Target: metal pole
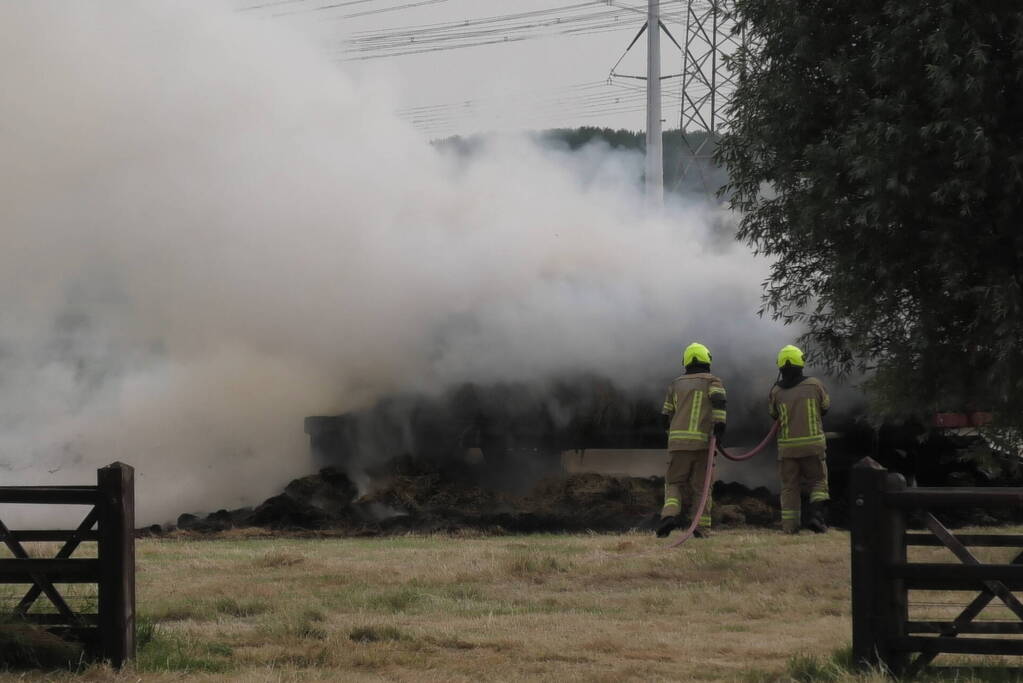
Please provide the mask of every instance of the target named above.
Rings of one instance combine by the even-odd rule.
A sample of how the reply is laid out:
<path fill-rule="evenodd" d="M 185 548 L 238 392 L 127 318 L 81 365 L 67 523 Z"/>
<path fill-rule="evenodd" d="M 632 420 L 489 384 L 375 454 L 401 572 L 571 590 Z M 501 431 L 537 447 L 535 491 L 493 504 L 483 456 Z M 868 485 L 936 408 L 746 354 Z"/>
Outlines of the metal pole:
<path fill-rule="evenodd" d="M 648 38 L 647 93 L 646 162 L 646 191 L 650 205 L 655 207 L 663 205 L 663 158 L 661 112 L 660 10 L 660 0 L 648 0 L 648 21 L 647 34 Z"/>
<path fill-rule="evenodd" d="M 717 60 L 720 48 L 720 37 L 718 28 L 719 24 L 719 7 L 717 2 L 713 2 L 712 5 L 713 26 L 712 30 L 711 53 L 711 127 L 710 132 L 713 134 L 717 132 L 717 120 L 718 116 L 717 105 L 718 71 Z"/>

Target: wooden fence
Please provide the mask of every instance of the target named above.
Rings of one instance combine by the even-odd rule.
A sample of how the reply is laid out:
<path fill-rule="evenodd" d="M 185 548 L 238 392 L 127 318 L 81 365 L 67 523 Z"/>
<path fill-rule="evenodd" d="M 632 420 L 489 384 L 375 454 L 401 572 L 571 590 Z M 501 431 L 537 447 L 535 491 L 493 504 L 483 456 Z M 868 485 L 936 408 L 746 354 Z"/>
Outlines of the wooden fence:
<path fill-rule="evenodd" d="M 109 661 L 117 668 L 135 656 L 134 469 L 118 462 L 98 470 L 97 486 L 0 487 L 0 503 L 19 504 L 86 506 L 90 509 L 75 530 L 11 530 L 0 520 L 0 537 L 14 557 L 0 560 L 0 583 L 32 585 L 14 607 L 12 616 L 39 625 L 53 632 L 82 642 L 90 654 Z M 74 612 L 56 584 L 95 584 L 97 588 L 96 613 Z M 64 543 L 53 558 L 31 558 L 22 544 L 31 542 Z M 75 558 L 71 557 L 82 543 L 97 543 L 96 558 Z M 30 611 L 41 596 L 45 596 L 55 611 Z"/>
<path fill-rule="evenodd" d="M 907 487 L 903 476 L 889 472 L 867 457 L 852 467 L 850 486 L 850 522 L 852 561 L 853 656 L 860 666 L 882 666 L 897 675 L 914 676 L 942 653 L 993 655 L 1023 655 L 1023 636 L 1023 622 L 1023 605 L 1011 591 L 1023 590 L 1023 535 L 997 534 L 952 534 L 931 512 L 938 508 L 1023 506 L 1023 487 L 999 488 Z M 907 549 L 914 546 L 944 547 L 953 554 L 952 562 L 908 562 Z M 1008 563 L 982 563 L 969 547 L 1017 549 Z M 939 617 L 911 618 L 911 613 L 928 606 L 947 612 Z M 1008 613 L 1009 619 L 978 618 L 990 605 Z M 907 517 L 926 526 L 927 532 L 907 532 Z M 948 598 L 950 591 L 968 591 L 971 598 L 961 603 Z M 937 596 L 930 601 L 911 602 L 911 595 Z"/>

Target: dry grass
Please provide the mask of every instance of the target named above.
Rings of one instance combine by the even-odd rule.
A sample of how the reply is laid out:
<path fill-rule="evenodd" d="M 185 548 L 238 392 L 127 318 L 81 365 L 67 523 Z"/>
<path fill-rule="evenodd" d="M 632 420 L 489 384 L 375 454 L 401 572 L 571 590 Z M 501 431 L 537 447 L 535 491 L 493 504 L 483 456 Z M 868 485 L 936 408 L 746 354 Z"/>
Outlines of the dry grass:
<path fill-rule="evenodd" d="M 0 680 L 307 681 L 358 680 L 458 681 L 556 679 L 560 681 L 683 680 L 796 681 L 851 679 L 844 652 L 850 641 L 847 534 L 791 537 L 768 531 L 724 531 L 669 552 L 652 536 L 639 534 L 508 537 L 407 536 L 383 539 L 285 539 L 235 534 L 215 541 L 186 538 L 139 540 L 139 608 L 148 641 L 132 671 L 118 674 L 98 666 L 61 674 L 35 672 L 0 675 Z M 884 680 L 879 675 L 854 680 Z"/>

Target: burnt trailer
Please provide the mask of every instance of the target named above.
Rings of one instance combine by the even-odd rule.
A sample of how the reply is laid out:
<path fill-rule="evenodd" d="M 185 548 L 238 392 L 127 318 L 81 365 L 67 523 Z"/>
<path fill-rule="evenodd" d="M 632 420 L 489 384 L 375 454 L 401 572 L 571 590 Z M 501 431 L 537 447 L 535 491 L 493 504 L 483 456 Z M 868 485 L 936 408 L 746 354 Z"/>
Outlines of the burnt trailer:
<path fill-rule="evenodd" d="M 410 395 L 388 397 L 369 409 L 340 415 L 307 417 L 304 432 L 309 436 L 312 453 L 318 462 L 337 467 L 361 466 L 374 461 L 407 456 L 435 461 L 470 459 L 481 461 L 496 471 L 519 468 L 526 462 L 542 469 L 559 469 L 563 451 L 599 448 L 655 449 L 663 447 L 663 431 L 660 425 L 659 405 L 646 401 L 630 399 L 608 383 L 591 380 L 587 390 L 555 384 L 539 389 L 527 385 L 501 384 L 484 387 L 467 384 L 438 396 Z"/>

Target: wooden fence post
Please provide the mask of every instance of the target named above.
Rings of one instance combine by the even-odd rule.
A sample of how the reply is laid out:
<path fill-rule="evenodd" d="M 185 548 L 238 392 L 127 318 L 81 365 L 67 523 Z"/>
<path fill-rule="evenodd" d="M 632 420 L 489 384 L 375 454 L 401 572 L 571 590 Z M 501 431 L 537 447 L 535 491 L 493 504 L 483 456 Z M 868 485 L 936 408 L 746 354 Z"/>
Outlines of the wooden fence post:
<path fill-rule="evenodd" d="M 98 550 L 101 567 L 101 576 L 98 589 L 98 605 L 101 651 L 102 657 L 118 668 L 135 657 L 135 563 L 134 540 L 134 469 L 125 463 L 116 462 L 98 470 L 98 484 L 100 505 Z"/>
<path fill-rule="evenodd" d="M 881 560 L 882 582 L 878 597 L 881 601 L 880 612 L 885 617 L 885 648 L 881 650 L 881 655 L 888 670 L 896 676 L 900 676 L 909 664 L 909 652 L 894 649 L 886 644 L 897 642 L 907 635 L 908 609 L 908 598 L 903 579 L 894 579 L 884 575 L 884 565 L 893 564 L 904 564 L 907 560 L 906 531 L 906 519 L 904 510 L 883 504 L 880 510 L 880 528 L 883 535 L 880 559 Z M 887 492 L 904 491 L 907 486 L 905 479 L 900 473 L 887 473 L 883 488 Z"/>
<path fill-rule="evenodd" d="M 889 666 L 886 660 L 887 649 L 885 641 L 886 625 L 883 564 L 886 542 L 882 527 L 882 508 L 888 471 L 867 456 L 855 464 L 850 471 L 850 503 L 851 579 L 853 630 L 853 659 L 859 667 Z"/>

